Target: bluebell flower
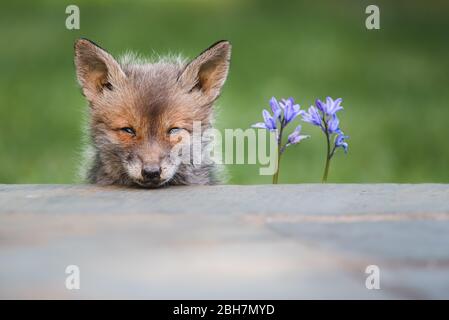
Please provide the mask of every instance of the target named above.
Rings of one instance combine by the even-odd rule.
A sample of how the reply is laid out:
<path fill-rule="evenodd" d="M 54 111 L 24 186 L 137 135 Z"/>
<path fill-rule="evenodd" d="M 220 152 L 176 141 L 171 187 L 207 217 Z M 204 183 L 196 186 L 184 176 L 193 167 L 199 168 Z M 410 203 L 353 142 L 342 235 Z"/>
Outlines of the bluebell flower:
<path fill-rule="evenodd" d="M 304 112 L 302 115 L 302 120 L 316 126 L 322 127 L 322 119 L 316 107 L 312 106 L 310 108 L 309 106 L 308 112 Z"/>
<path fill-rule="evenodd" d="M 348 143 L 344 141 L 349 137 L 344 135 L 340 128 L 340 122 L 337 116 L 337 112 L 343 109 L 341 105 L 343 99 L 339 98 L 334 101 L 331 97 L 327 97 L 325 103 L 318 99 L 317 98 L 315 105 L 309 108 L 307 113 L 302 114 L 302 120 L 315 126 L 320 127 L 323 132 L 325 133 L 327 141 L 327 152 L 325 168 L 322 181 L 326 183 L 330 161 L 334 154 L 337 148 L 343 148 L 346 154 L 348 149 Z M 331 140 L 332 136 L 335 136 L 333 147 L 331 144 Z"/>
<path fill-rule="evenodd" d="M 280 108 L 279 104 L 275 97 L 274 96 L 270 99 L 269 103 L 272 110 L 273 114 L 277 112 L 277 111 L 281 109 Z"/>
<path fill-rule="evenodd" d="M 251 126 L 254 128 L 261 128 L 266 129 L 270 131 L 273 131 L 277 129 L 276 118 L 272 117 L 271 115 L 268 111 L 264 109 L 262 113 L 263 114 L 264 122 L 260 122 L 253 125 Z"/>
<path fill-rule="evenodd" d="M 336 133 L 340 131 L 339 126 L 339 120 L 336 114 L 333 114 L 328 121 L 327 126 L 328 133 L 331 134 Z"/>
<path fill-rule="evenodd" d="M 326 99 L 326 103 L 323 103 L 321 100 L 317 99 L 316 101 L 316 105 L 319 110 L 323 113 L 328 116 L 332 116 L 336 114 L 336 112 L 337 112 L 343 109 L 344 108 L 340 105 L 343 99 L 339 98 L 334 101 L 331 97 L 327 97 Z"/>
<path fill-rule="evenodd" d="M 294 98 L 284 99 L 279 101 L 274 97 L 272 97 L 269 102 L 273 115 L 270 114 L 268 110 L 263 110 L 263 114 L 264 122 L 257 123 L 251 126 L 257 128 L 267 129 L 271 131 L 284 128 L 299 115 L 305 114 L 305 112 L 300 109 L 300 105 L 294 103 Z"/>
<path fill-rule="evenodd" d="M 300 135 L 301 129 L 302 129 L 301 125 L 298 125 L 294 131 L 288 137 L 288 141 L 285 147 L 296 144 L 305 139 L 310 137 L 310 135 Z"/>
<path fill-rule="evenodd" d="M 288 98 L 290 99 L 284 99 L 279 103 L 284 111 L 284 115 L 285 125 L 295 119 L 298 115 L 303 114 L 306 112 L 302 110 L 300 110 L 300 105 L 298 104 L 294 104 L 294 99 L 292 98 Z"/>
<path fill-rule="evenodd" d="M 320 99 L 316 100 L 316 107 L 312 106 L 309 108 L 307 113 L 302 114 L 302 120 L 315 126 L 320 127 L 322 131 L 326 133 L 326 127 L 327 129 L 327 134 L 332 134 L 340 132 L 339 124 L 339 120 L 336 114 L 338 111 L 343 109 L 340 105 L 342 99 L 340 98 L 334 101 L 332 98 L 328 97 L 325 104 Z"/>
<path fill-rule="evenodd" d="M 277 100 L 275 97 L 272 97 L 269 102 L 271 108 L 272 114 L 267 110 L 263 110 L 263 116 L 264 122 L 260 122 L 251 126 L 254 128 L 261 128 L 276 132 L 277 145 L 278 149 L 278 164 L 276 173 L 273 176 L 273 182 L 275 185 L 278 181 L 280 156 L 288 146 L 296 144 L 302 140 L 310 136 L 301 135 L 301 126 L 297 126 L 293 133 L 288 136 L 288 140 L 284 145 L 282 140 L 284 131 L 287 125 L 300 115 L 305 116 L 306 112 L 300 109 L 300 105 L 295 103 L 293 98 Z"/>
<path fill-rule="evenodd" d="M 272 97 L 270 100 L 270 106 L 273 113 L 273 117 L 280 120 L 282 118 L 280 118 L 282 111 L 281 107 L 280 107 L 278 102 L 275 97 Z"/>
<path fill-rule="evenodd" d="M 341 130 L 337 135 L 335 139 L 335 148 L 343 147 L 345 153 L 347 153 L 348 149 L 348 143 L 344 141 L 350 137 L 344 134 Z"/>

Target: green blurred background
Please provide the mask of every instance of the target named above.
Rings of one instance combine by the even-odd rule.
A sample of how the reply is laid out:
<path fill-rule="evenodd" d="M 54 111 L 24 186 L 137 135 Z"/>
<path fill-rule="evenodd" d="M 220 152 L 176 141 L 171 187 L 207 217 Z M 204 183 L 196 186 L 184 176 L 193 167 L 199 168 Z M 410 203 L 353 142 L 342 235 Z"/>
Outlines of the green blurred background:
<path fill-rule="evenodd" d="M 182 1 L 105 1 L 18 1 L 0 4 L 0 183 L 70 183 L 75 181 L 81 149 L 82 125 L 86 104 L 76 83 L 73 62 L 73 43 L 77 37 L 88 37 L 117 56 L 129 49 L 143 54 L 180 52 L 191 58 L 219 39 L 229 39 L 234 46 L 230 74 L 219 102 L 218 128 L 245 128 L 261 120 L 261 108 L 267 108 L 270 96 L 293 97 L 306 108 L 318 97 L 342 97 L 345 110 L 341 112 L 341 127 L 350 137 L 350 153 L 337 153 L 331 167 L 329 182 L 449 182 L 449 147 L 449 1 L 243 1 L 233 0 L 211 1 L 202 0 Z M 305 124 L 302 130 L 313 137 L 288 151 L 283 158 L 280 177 L 281 183 L 320 182 L 324 163 L 325 141 L 318 129 Z M 271 183 L 271 177 L 258 175 L 259 165 L 230 165 L 231 184 Z M 365 27 L 365 7 L 376 3 L 381 9 L 381 30 L 369 32 Z M 76 3 L 81 9 L 81 30 L 65 29 L 65 7 Z"/>

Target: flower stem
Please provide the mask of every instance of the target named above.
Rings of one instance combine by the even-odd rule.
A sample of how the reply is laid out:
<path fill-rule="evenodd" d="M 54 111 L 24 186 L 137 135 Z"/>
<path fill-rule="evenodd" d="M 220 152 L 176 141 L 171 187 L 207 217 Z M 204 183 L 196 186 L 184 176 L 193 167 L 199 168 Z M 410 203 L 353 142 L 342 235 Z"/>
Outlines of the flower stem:
<path fill-rule="evenodd" d="M 322 179 L 322 183 L 326 183 L 327 181 L 328 173 L 330 165 L 330 159 L 331 158 L 327 157 L 325 167 L 324 174 Z"/>
<path fill-rule="evenodd" d="M 326 183 L 327 181 L 330 164 L 331 157 L 332 157 L 331 153 L 330 142 L 330 138 L 327 128 L 328 130 L 327 125 L 325 121 L 325 129 L 326 133 L 327 147 L 326 160 L 324 172 L 322 180 L 322 183 Z"/>
<path fill-rule="evenodd" d="M 280 162 L 282 153 L 281 151 L 281 147 L 283 130 L 283 126 L 281 126 L 279 134 L 277 143 L 278 143 L 277 163 L 277 169 L 274 175 L 273 174 L 273 179 L 272 183 L 274 184 L 278 184 L 278 179 L 280 168 Z"/>
<path fill-rule="evenodd" d="M 278 153 L 278 161 L 276 173 L 273 176 L 273 184 L 278 184 L 278 180 L 280 165 L 281 153 Z"/>

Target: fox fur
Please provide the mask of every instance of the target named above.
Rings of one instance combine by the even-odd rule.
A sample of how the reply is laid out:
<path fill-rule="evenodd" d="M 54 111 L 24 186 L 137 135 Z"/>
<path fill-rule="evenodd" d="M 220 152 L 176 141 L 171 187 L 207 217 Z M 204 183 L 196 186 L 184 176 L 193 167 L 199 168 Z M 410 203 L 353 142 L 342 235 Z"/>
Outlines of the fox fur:
<path fill-rule="evenodd" d="M 149 62 L 128 54 L 118 61 L 109 53 L 88 39 L 78 39 L 75 44 L 75 62 L 77 78 L 89 106 L 88 119 L 89 160 L 84 164 L 87 181 L 93 184 L 135 186 L 152 188 L 170 185 L 204 185 L 220 183 L 220 175 L 216 165 L 210 162 L 198 164 L 174 162 L 169 156 L 170 151 L 176 143 L 180 141 L 179 135 L 192 135 L 193 121 L 201 121 L 201 131 L 212 128 L 214 117 L 214 103 L 219 96 L 228 74 L 231 53 L 231 44 L 227 41 L 220 41 L 211 46 L 190 62 L 180 58 L 163 58 L 155 62 Z"/>

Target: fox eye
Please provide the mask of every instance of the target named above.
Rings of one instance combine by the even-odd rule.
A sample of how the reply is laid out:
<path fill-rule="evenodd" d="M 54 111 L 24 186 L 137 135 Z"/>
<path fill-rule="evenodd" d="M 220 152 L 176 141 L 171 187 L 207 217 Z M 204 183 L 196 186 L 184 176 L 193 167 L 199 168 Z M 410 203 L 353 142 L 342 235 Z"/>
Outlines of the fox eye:
<path fill-rule="evenodd" d="M 104 87 L 108 89 L 110 91 L 114 90 L 113 89 L 113 88 L 112 84 L 110 82 L 106 82 L 108 83 L 104 84 Z"/>
<path fill-rule="evenodd" d="M 171 128 L 168 132 L 168 134 L 173 135 L 179 133 L 182 129 L 183 128 L 173 127 L 175 128 Z"/>
<path fill-rule="evenodd" d="M 129 127 L 123 127 L 125 128 L 121 128 L 120 130 L 129 134 L 134 135 L 136 134 L 135 130 L 133 128 Z"/>
<path fill-rule="evenodd" d="M 102 87 L 108 89 L 106 90 L 112 91 L 113 89 L 113 87 L 111 83 L 110 82 L 106 82 L 101 84 Z"/>

